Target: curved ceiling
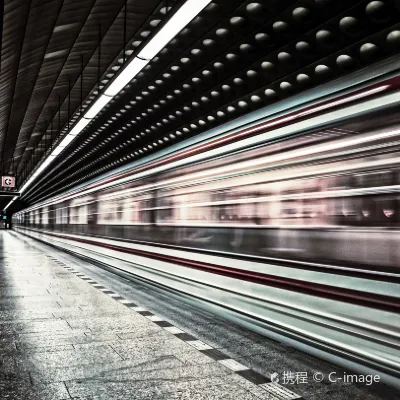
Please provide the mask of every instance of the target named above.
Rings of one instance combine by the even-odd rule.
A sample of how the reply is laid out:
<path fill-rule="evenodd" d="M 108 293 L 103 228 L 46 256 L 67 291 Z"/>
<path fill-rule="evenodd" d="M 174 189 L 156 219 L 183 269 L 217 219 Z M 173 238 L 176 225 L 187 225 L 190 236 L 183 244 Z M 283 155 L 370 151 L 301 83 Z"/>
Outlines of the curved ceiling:
<path fill-rule="evenodd" d="M 395 0 L 370 1 L 300 0 L 214 0 L 149 63 L 145 68 L 87 127 L 53 166 L 39 177 L 40 184 L 31 186 L 22 196 L 26 203 L 36 202 L 104 172 L 251 111 L 361 68 L 367 68 L 377 61 L 396 55 L 400 49 L 400 8 Z M 92 103 L 96 96 L 142 43 L 156 31 L 159 24 L 179 7 L 182 1 L 133 0 L 124 1 L 118 0 L 50 0 L 5 0 L 0 83 L 0 149 L 5 173 L 16 174 L 19 186 L 24 183 L 50 146 L 62 136 L 79 116 L 80 111 Z"/>

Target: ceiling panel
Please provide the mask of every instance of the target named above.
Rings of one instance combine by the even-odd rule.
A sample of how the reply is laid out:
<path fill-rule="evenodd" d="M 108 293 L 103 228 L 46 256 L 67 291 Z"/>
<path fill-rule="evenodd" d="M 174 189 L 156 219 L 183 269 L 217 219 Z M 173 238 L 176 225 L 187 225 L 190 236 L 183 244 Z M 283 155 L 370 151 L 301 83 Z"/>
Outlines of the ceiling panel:
<path fill-rule="evenodd" d="M 341 2 L 330 0 L 261 0 L 255 1 L 215 0 L 174 39 L 149 64 L 87 127 L 85 131 L 43 176 L 24 195 L 24 200 L 31 203 L 55 194 L 102 173 L 245 114 L 360 69 L 370 68 L 387 57 L 395 57 L 400 49 L 400 10 L 396 0 L 369 1 L 359 0 Z M 19 41 L 9 33 L 2 49 L 10 55 L 4 67 L 10 82 L 14 79 L 14 87 L 0 89 L 11 104 L 19 104 L 14 111 L 3 103 L 0 107 L 1 140 L 8 169 L 17 173 L 19 184 L 23 183 L 48 149 L 79 116 L 80 110 L 89 105 L 142 43 L 156 31 L 158 26 L 180 3 L 172 1 L 130 0 L 125 13 L 124 2 L 102 0 L 82 3 L 83 11 L 78 13 L 71 3 L 64 2 L 56 17 L 50 12 L 51 28 L 43 28 L 42 34 Z M 29 21 L 33 9 L 16 0 L 17 12 Z M 20 61 L 8 50 L 11 45 L 23 48 Z M 12 31 L 24 36 L 23 25 L 4 28 L 5 33 Z M 16 64 L 22 71 L 17 80 L 12 71 Z M 99 53 L 99 20 L 102 40 Z M 28 67 L 28 59 L 32 59 L 32 68 Z M 124 16 L 127 28 L 124 35 Z"/>

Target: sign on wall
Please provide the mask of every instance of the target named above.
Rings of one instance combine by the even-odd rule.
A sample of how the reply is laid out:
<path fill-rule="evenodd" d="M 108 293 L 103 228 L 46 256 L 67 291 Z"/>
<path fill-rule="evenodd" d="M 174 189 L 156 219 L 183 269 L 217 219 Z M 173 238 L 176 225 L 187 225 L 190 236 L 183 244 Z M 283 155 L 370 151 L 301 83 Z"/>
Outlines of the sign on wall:
<path fill-rule="evenodd" d="M 15 187 L 15 177 L 13 176 L 2 176 L 2 187 L 6 187 L 13 188 Z"/>

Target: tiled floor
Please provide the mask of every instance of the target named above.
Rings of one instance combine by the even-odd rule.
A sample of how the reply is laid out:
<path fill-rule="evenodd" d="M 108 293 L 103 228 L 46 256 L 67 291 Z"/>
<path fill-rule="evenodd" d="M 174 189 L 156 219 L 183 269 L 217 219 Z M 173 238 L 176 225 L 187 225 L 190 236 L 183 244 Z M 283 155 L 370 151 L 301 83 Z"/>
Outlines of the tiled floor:
<path fill-rule="evenodd" d="M 274 400 L 273 396 L 237 375 L 220 363 L 206 356 L 140 314 L 136 313 L 65 269 L 51 259 L 44 252 L 4 230 L 0 235 L 0 368 L 0 399 L 119 399 L 221 399 L 250 400 L 263 398 Z"/>
<path fill-rule="evenodd" d="M 0 399 L 119 399 L 179 399 L 183 400 L 228 399 L 242 400 L 253 399 L 281 400 L 290 398 L 264 390 L 261 382 L 257 385 L 213 359 L 183 341 L 175 335 L 111 297 L 114 292 L 124 297 L 126 303 L 135 303 L 163 318 L 221 352 L 264 376 L 270 376 L 271 370 L 282 374 L 284 370 L 316 372 L 341 371 L 338 368 L 294 349 L 237 326 L 185 299 L 139 281 L 126 280 L 87 262 L 19 234 L 3 231 L 0 238 Z M 400 398 L 384 386 L 370 388 L 351 385 L 334 385 L 324 382 L 290 386 L 306 400 L 396 400 Z M 86 277 L 97 282 L 96 287 Z"/>

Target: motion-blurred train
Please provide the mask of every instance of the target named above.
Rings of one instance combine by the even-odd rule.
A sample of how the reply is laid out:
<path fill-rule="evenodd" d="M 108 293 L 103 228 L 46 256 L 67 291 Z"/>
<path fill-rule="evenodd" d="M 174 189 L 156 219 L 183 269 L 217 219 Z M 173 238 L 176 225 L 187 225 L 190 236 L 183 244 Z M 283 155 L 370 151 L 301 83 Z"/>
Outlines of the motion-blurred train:
<path fill-rule="evenodd" d="M 365 372 L 373 370 L 387 377 L 386 381 L 400 388 L 400 273 L 400 120 L 396 108 L 380 109 L 381 103 L 373 101 L 361 105 L 356 117 L 307 130 L 288 127 L 289 136 L 281 137 L 273 136 L 245 148 L 236 148 L 172 168 L 136 167 L 125 173 L 117 172 L 30 207 L 16 214 L 13 220 L 17 231 L 39 239 L 131 274 L 144 278 L 211 304 L 237 322 L 336 362 Z M 377 109 L 364 117 L 370 103 Z"/>
<path fill-rule="evenodd" d="M 331 129 L 278 144 L 236 155 L 165 173 L 156 174 L 148 178 L 39 208 L 20 214 L 19 222 L 28 226 L 65 232 L 104 236 L 249 255 L 280 257 L 338 263 L 349 262 L 383 266 L 400 266 L 399 232 L 400 224 L 400 167 L 395 135 L 390 149 L 386 137 L 392 131 L 383 131 L 383 139 L 375 140 L 382 132 L 373 132 L 355 136 L 350 132 L 337 129 Z"/>

